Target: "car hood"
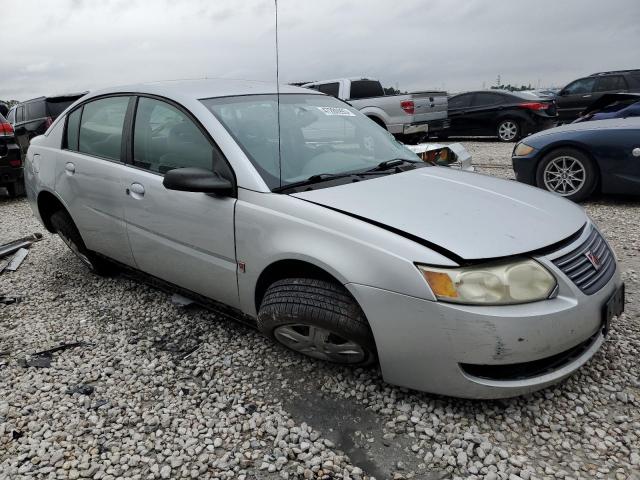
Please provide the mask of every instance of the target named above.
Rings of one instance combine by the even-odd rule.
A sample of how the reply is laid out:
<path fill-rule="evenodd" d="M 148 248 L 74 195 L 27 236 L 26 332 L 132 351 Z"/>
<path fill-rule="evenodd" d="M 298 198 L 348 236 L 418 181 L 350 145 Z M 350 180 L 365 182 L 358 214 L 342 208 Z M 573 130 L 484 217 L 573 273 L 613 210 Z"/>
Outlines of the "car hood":
<path fill-rule="evenodd" d="M 588 131 L 595 130 L 620 129 L 629 128 L 640 128 L 640 117 L 633 117 L 631 118 L 617 118 L 598 120 L 585 121 L 577 123 L 566 124 L 538 132 L 522 139 L 523 144 L 533 140 L 560 133 Z"/>
<path fill-rule="evenodd" d="M 457 171 L 444 167 L 427 167 L 378 178 L 328 188 L 296 193 L 292 196 L 324 206 L 421 239 L 444 249 L 465 260 L 474 260 L 504 257 L 538 250 L 563 240 L 575 233 L 587 222 L 587 216 L 580 207 L 562 198 L 536 188 L 479 174 Z"/>

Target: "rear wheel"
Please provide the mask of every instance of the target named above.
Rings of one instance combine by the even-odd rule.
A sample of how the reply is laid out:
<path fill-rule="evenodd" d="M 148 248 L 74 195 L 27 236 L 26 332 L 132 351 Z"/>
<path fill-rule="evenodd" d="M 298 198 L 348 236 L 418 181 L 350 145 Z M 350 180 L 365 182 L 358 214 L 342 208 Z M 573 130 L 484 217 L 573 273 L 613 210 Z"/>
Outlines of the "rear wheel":
<path fill-rule="evenodd" d="M 267 289 L 258 313 L 258 328 L 264 333 L 292 350 L 314 358 L 340 364 L 355 366 L 366 366 L 374 362 L 376 357 L 375 344 L 372 333 L 362 311 L 343 286 L 328 281 L 304 278 L 288 278 L 274 283 Z"/>
<path fill-rule="evenodd" d="M 515 120 L 511 119 L 504 119 L 498 124 L 497 131 L 497 135 L 500 141 L 505 142 L 514 142 L 519 138 L 520 134 L 520 128 L 518 124 Z"/>
<path fill-rule="evenodd" d="M 11 184 L 6 187 L 9 197 L 15 198 L 16 197 L 20 196 L 24 196 L 25 192 L 23 183 L 18 182 L 14 182 L 16 183 Z"/>
<path fill-rule="evenodd" d="M 87 249 L 78 230 L 70 216 L 65 210 L 59 210 L 51 215 L 51 224 L 61 239 L 78 258 L 93 272 L 101 276 L 108 276 L 114 274 L 116 270 L 115 266 Z"/>
<path fill-rule="evenodd" d="M 537 186 L 562 196 L 573 201 L 582 201 L 591 195 L 596 187 L 598 179 L 597 169 L 589 157 L 580 151 L 569 148 L 555 150 L 547 154 L 538 165 L 536 179 Z"/>

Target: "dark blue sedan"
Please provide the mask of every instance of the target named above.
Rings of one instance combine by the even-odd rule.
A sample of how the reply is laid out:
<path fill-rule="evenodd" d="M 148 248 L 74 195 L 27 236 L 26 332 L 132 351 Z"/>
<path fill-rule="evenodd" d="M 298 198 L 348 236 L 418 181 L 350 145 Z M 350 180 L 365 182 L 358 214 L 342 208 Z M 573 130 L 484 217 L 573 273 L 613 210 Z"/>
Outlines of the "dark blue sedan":
<path fill-rule="evenodd" d="M 632 117 L 590 121 L 565 125 L 540 132 L 525 138 L 515 146 L 512 156 L 513 167 L 518 181 L 542 188 L 575 201 L 584 200 L 596 191 L 619 194 L 640 194 L 640 117 Z"/>

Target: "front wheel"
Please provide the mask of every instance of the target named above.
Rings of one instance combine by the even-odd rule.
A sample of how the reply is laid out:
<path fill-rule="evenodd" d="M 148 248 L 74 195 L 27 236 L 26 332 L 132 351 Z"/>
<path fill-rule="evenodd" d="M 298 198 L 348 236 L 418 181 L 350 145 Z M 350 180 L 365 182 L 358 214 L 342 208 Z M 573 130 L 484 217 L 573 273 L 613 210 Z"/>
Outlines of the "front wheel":
<path fill-rule="evenodd" d="M 497 130 L 497 135 L 500 141 L 505 142 L 514 142 L 519 138 L 520 134 L 520 128 L 518 124 L 515 120 L 510 119 L 506 119 L 501 121 L 498 125 Z"/>
<path fill-rule="evenodd" d="M 62 240 L 76 256 L 79 259 L 92 271 L 98 275 L 103 276 L 113 275 L 116 271 L 116 267 L 87 249 L 78 230 L 70 216 L 65 210 L 57 210 L 51 217 L 51 223 L 56 232 Z"/>
<path fill-rule="evenodd" d="M 361 309 L 342 285 L 322 280 L 303 278 L 288 278 L 274 283 L 267 289 L 258 314 L 258 327 L 262 332 L 290 349 L 313 358 L 350 366 L 364 366 L 372 364 L 376 357 L 375 344 L 372 333 Z"/>
<path fill-rule="evenodd" d="M 598 176 L 597 170 L 590 158 L 578 150 L 567 148 L 555 150 L 547 154 L 538 165 L 536 177 L 537 186 L 576 202 L 584 200 L 592 194 L 597 184 Z"/>

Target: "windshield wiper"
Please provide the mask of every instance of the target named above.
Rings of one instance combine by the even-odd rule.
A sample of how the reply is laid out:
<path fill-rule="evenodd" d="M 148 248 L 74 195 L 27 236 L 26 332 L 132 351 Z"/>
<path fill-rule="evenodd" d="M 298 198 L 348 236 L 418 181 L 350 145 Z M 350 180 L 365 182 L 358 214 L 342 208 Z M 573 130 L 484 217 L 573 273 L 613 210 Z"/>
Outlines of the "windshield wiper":
<path fill-rule="evenodd" d="M 311 176 L 305 180 L 300 181 L 292 183 L 273 189 L 274 192 L 281 192 L 293 188 L 316 184 L 321 182 L 350 177 L 359 174 L 353 173 L 334 174 L 328 173 L 322 173 L 320 174 L 316 174 Z"/>
<path fill-rule="evenodd" d="M 400 158 L 395 159 L 387 160 L 380 163 L 375 167 L 365 172 L 375 172 L 388 170 L 392 168 L 398 167 L 404 164 L 416 164 L 421 162 Z"/>

